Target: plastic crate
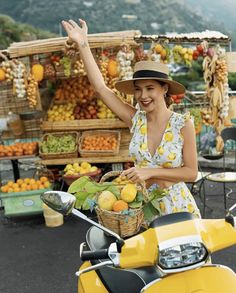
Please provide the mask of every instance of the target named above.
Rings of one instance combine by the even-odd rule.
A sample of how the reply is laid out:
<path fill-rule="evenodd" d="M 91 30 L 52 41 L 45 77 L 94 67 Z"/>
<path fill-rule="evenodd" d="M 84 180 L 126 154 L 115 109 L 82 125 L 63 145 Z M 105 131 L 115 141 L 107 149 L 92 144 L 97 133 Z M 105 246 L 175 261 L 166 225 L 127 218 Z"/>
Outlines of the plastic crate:
<path fill-rule="evenodd" d="M 42 214 L 43 212 L 42 206 L 42 202 L 40 198 L 40 195 L 45 192 L 50 190 L 52 189 L 41 189 L 39 190 L 29 191 L 23 192 L 1 193 L 0 196 L 1 199 L 4 207 L 5 216 L 22 216 L 29 215 Z"/>

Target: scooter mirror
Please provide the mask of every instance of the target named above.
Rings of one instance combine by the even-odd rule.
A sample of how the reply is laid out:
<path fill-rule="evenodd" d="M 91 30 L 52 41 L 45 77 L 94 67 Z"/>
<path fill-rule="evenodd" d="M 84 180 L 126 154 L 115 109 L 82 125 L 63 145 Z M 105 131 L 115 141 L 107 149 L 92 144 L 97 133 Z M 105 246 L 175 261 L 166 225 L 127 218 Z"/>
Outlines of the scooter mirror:
<path fill-rule="evenodd" d="M 72 195 L 66 192 L 60 191 L 48 191 L 40 195 L 42 201 L 48 206 L 54 210 L 64 215 L 67 215 L 71 213 L 74 207 L 76 199 L 75 196 Z"/>

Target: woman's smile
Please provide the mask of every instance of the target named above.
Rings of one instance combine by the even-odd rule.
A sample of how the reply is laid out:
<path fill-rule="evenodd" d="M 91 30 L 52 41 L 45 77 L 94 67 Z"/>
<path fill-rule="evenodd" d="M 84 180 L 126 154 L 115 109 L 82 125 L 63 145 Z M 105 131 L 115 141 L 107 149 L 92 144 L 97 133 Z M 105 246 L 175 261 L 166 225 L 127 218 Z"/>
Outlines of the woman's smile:
<path fill-rule="evenodd" d="M 139 100 L 139 102 L 142 106 L 146 107 L 150 105 L 153 101 L 152 99 L 142 99 L 144 100 Z"/>

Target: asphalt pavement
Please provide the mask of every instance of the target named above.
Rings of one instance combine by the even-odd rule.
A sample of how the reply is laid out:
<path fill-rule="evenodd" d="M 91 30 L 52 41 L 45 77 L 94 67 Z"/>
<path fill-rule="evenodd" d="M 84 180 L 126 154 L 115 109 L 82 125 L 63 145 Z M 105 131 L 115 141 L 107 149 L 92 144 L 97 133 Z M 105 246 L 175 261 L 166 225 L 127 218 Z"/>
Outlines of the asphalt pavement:
<path fill-rule="evenodd" d="M 43 215 L 13 218 L 7 218 L 4 214 L 4 209 L 0 208 L 0 293 L 73 293 L 77 292 L 77 278 L 75 274 L 81 264 L 79 256 L 79 246 L 81 242 L 85 241 L 85 235 L 86 231 L 90 225 L 82 220 L 71 216 L 64 217 L 64 224 L 59 227 L 49 228 L 45 226 Z M 212 212 L 207 208 L 205 218 L 224 218 L 223 197 L 216 194 L 222 193 L 222 185 L 216 183 L 206 182 L 207 198 L 207 203 L 213 210 Z M 236 271 L 236 246 L 221 251 L 214 254 L 212 258 L 213 262 L 225 265 Z M 236 202 L 236 195 L 233 194 L 234 199 L 228 200 L 228 207 Z M 195 197 L 200 210 L 202 205 L 197 193 Z M 230 184 L 234 191 L 236 191 L 235 184 Z M 88 216 L 94 217 L 94 214 L 87 213 Z"/>

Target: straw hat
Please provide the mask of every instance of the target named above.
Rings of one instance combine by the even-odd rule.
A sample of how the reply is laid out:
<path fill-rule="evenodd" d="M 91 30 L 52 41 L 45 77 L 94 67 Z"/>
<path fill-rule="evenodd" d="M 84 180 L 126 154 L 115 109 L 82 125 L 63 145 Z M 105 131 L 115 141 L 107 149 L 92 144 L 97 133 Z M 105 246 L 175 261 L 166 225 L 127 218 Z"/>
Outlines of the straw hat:
<path fill-rule="evenodd" d="M 168 84 L 169 88 L 167 93 L 172 95 L 183 94 L 185 91 L 185 87 L 181 84 L 171 79 L 169 75 L 169 70 L 168 66 L 162 63 L 157 62 L 153 61 L 140 61 L 135 64 L 133 78 L 128 80 L 124 80 L 116 82 L 115 87 L 117 90 L 126 94 L 134 94 L 134 82 L 135 80 L 139 80 L 150 79 L 164 82 Z"/>

